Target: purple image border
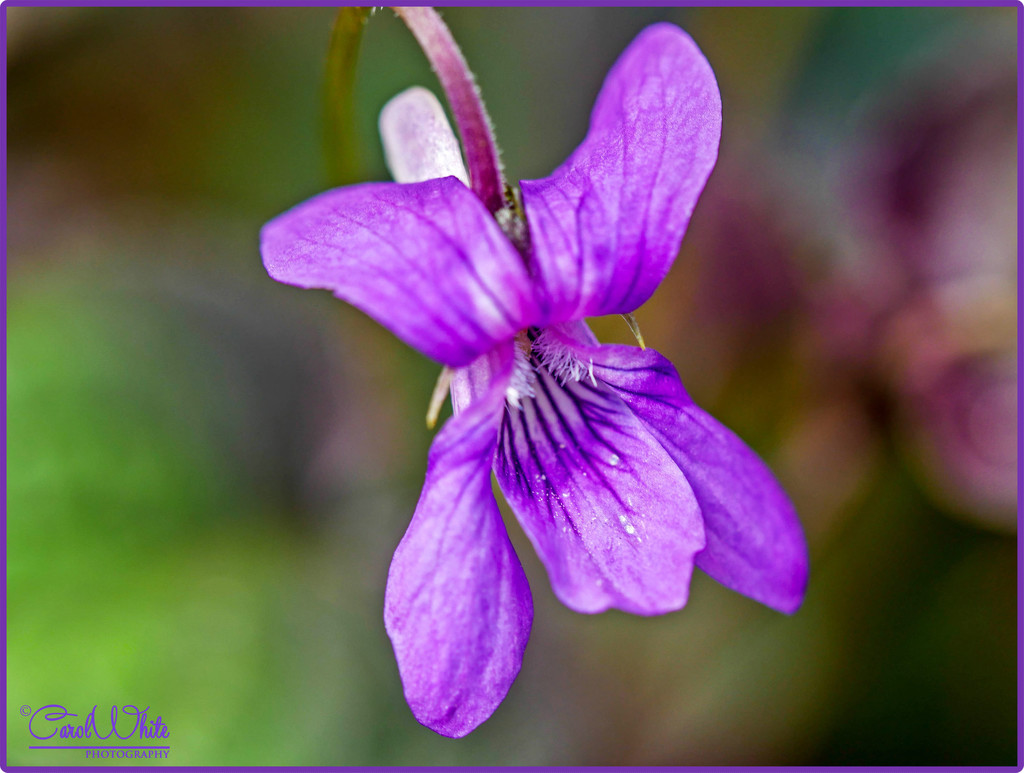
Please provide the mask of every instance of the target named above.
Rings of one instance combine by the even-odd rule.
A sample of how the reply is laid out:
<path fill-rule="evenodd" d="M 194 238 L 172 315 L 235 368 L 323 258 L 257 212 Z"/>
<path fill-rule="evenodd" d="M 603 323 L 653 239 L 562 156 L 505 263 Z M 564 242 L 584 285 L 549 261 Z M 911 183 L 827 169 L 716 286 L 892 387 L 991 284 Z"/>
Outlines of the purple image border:
<path fill-rule="evenodd" d="M 1024 135 L 1021 128 L 1024 115 L 1024 68 L 1021 56 L 1021 44 L 1024 39 L 1024 0 L 987 0 L 983 3 L 951 0 L 883 0 L 815 2 L 811 0 L 779 0 L 775 3 L 752 0 L 732 0 L 718 4 L 703 2 L 665 2 L 658 0 L 642 3 L 602 2 L 472 3 L 455 0 L 440 7 L 622 7 L 730 7 L 734 8 L 833 7 L 872 8 L 889 7 L 938 8 L 946 7 L 967 8 L 1017 7 L 1017 274 L 1018 278 L 1017 343 L 1017 408 L 1019 417 L 1024 406 L 1021 389 L 1023 347 L 1019 333 L 1024 317 L 1019 301 L 1021 293 L 1021 242 L 1023 237 L 1021 188 L 1024 177 Z M 7 598 L 6 550 L 7 436 L 6 408 L 7 400 L 7 138 L 7 9 L 14 7 L 169 7 L 221 8 L 242 7 L 339 7 L 338 3 L 315 0 L 298 3 L 284 3 L 273 0 L 223 0 L 213 3 L 179 0 L 145 3 L 128 0 L 98 0 L 94 2 L 67 2 L 60 0 L 0 0 L 0 34 L 5 52 L 2 67 L 2 105 L 0 109 L 4 130 L 0 136 L 0 144 L 3 184 L 0 200 L 4 215 L 0 223 L 0 259 L 5 333 L 2 346 L 4 378 L 1 386 L 5 410 L 2 432 L 5 462 L 2 473 L 4 500 L 0 524 L 3 528 L 4 561 L 5 571 L 0 574 L 0 584 L 5 602 Z M 1022 668 L 1021 634 L 1024 629 L 1024 609 L 1021 605 L 1023 585 L 1020 568 L 1024 557 L 1024 545 L 1018 528 L 1017 545 L 1017 725 L 1018 733 L 1016 766 L 690 766 L 663 766 L 659 770 L 755 771 L 810 770 L 868 773 L 882 769 L 920 773 L 947 773 L 951 771 L 1021 771 L 1024 767 L 1024 726 L 1022 722 L 1021 697 L 1024 692 L 1024 672 Z M 387 767 L 346 766 L 189 766 L 155 765 L 161 771 L 283 771 L 306 770 L 329 771 L 379 771 Z M 7 724 L 5 720 L 0 726 L 0 769 L 13 771 L 118 770 L 131 769 L 131 764 L 111 765 L 10 766 L 7 762 Z M 544 770 L 573 771 L 638 769 L 606 766 L 474 766 L 468 769 L 498 773 Z M 1024 440 L 1024 429 L 1018 417 L 1017 436 L 1018 508 L 1018 526 L 1020 522 L 1023 465 L 1019 451 Z M 6 650 L 7 624 L 6 602 L 0 614 L 0 626 Z M 2 671 L 3 693 L 7 698 L 7 660 L 5 656 Z M 403 770 L 436 771 L 440 767 L 408 766 Z"/>
<path fill-rule="evenodd" d="M 821 8 L 842 7 L 867 8 L 890 7 L 937 8 L 944 7 L 967 8 L 1021 7 L 1019 0 L 987 0 L 983 2 L 968 2 L 953 0 L 904 0 L 900 3 L 889 0 L 834 0 L 830 2 L 816 2 L 812 0 L 780 0 L 776 2 L 763 2 L 759 0 L 731 0 L 718 4 L 703 2 L 670 2 L 666 0 L 653 0 L 644 3 L 600 2 L 583 1 L 526 3 L 484 3 L 455 0 L 438 7 L 605 7 L 705 7 L 728 8 L 761 7 L 773 8 L 790 7 L 817 7 Z M 211 3 L 194 0 L 165 0 L 161 2 L 141 3 L 130 0 L 97 0 L 93 2 L 64 2 L 60 0 L 7 0 L 3 4 L 4 8 L 11 7 L 186 7 L 209 8 L 236 7 L 341 7 L 327 0 L 310 0 L 306 2 L 284 3 L 274 0 L 223 0 Z M 411 6 L 424 6 L 429 4 L 406 3 Z"/>

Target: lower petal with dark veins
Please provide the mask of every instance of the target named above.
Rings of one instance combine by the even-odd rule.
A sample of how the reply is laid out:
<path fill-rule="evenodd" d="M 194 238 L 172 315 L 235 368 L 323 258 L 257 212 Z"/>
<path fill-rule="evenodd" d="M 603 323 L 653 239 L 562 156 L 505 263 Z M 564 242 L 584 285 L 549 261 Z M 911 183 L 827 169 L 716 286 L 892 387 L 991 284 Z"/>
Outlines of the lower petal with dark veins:
<path fill-rule="evenodd" d="M 706 545 L 699 507 L 687 480 L 659 443 L 613 392 L 587 377 L 562 384 L 543 367 L 538 367 L 533 397 L 522 401 L 521 408 L 507 407 L 500 431 L 495 470 L 499 485 L 547 569 L 556 596 L 575 611 L 594 613 L 614 608 L 639 614 L 660 614 L 685 606 L 695 555 Z"/>

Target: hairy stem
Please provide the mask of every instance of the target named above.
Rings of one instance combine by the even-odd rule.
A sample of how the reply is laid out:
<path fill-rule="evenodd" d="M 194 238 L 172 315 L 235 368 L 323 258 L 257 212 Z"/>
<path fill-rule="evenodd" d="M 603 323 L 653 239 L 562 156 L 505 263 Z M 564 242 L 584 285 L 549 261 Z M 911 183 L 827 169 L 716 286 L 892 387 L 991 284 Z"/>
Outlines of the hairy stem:
<path fill-rule="evenodd" d="M 490 211 L 495 214 L 505 206 L 505 187 L 498 150 L 489 119 L 472 75 L 450 31 L 436 11 L 430 7 L 395 7 L 395 11 L 410 29 L 426 55 L 445 92 L 463 144 L 472 189 Z"/>

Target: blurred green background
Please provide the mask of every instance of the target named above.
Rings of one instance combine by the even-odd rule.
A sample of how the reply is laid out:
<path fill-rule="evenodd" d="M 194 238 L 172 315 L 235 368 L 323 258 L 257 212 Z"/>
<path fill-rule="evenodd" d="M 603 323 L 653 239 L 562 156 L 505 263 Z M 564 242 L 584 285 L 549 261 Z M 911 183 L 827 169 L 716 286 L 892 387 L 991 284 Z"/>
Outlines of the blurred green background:
<path fill-rule="evenodd" d="M 84 764 L 80 751 L 30 751 L 21 705 L 146 705 L 170 727 L 171 764 L 816 764 L 1017 764 L 1016 515 L 1016 26 L 1014 9 L 452 9 L 444 13 L 483 89 L 511 179 L 546 176 L 581 139 L 603 74 L 642 27 L 666 19 L 687 28 L 712 62 L 723 94 L 724 132 L 719 164 L 696 211 L 673 273 L 638 315 L 648 343 L 672 358 L 694 397 L 737 431 L 770 462 L 796 503 L 811 543 L 811 583 L 804 608 L 787 618 L 697 576 L 687 610 L 660 618 L 575 615 L 554 601 L 543 570 L 517 526 L 509 525 L 532 585 L 537 616 L 521 676 L 494 717 L 464 741 L 448 741 L 417 725 L 406 706 L 381 614 L 387 567 L 418 497 L 431 438 L 422 420 L 438 368 L 326 293 L 277 286 L 263 272 L 256 238 L 264 221 L 328 186 L 323 139 L 323 77 L 333 9 L 8 9 L 7 574 L 7 759 L 10 764 Z M 344 143 L 361 180 L 387 179 L 375 126 L 382 103 L 410 84 L 438 87 L 413 39 L 390 12 L 377 12 L 367 26 L 357 77 L 356 135 Z M 593 321 L 604 340 L 631 340 L 618 318 Z"/>

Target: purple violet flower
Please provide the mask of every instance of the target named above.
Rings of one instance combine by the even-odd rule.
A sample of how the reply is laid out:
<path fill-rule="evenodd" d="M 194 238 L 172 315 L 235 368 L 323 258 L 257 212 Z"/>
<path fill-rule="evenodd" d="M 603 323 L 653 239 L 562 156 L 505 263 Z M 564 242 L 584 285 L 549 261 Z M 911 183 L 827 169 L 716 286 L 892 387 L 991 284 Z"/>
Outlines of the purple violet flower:
<path fill-rule="evenodd" d="M 695 204 L 716 161 L 721 127 L 720 95 L 710 66 L 693 41 L 676 26 L 661 24 L 646 29 L 623 54 L 605 80 L 584 142 L 549 178 L 520 183 L 529 239 L 504 225 L 456 175 L 410 182 L 361 184 L 324 193 L 269 222 L 262 231 L 262 258 L 271 277 L 296 286 L 331 290 L 452 371 L 451 390 L 454 414 L 434 439 L 421 498 L 388 573 L 384 615 L 410 708 L 420 722 L 444 736 L 464 737 L 494 712 L 519 672 L 533 617 L 530 587 L 504 527 L 491 487 L 491 471 L 546 568 L 556 597 L 575 611 L 593 614 L 613 608 L 647 616 L 683 608 L 694 565 L 738 592 L 788 614 L 800 606 L 807 579 L 806 545 L 794 509 L 767 467 L 742 441 L 692 402 L 671 363 L 652 349 L 598 343 L 583 320 L 589 316 L 631 313 L 649 298 L 671 267 Z M 391 165 L 399 179 L 417 179 L 425 173 L 399 161 Z M 388 118 L 385 107 L 385 141 L 410 124 Z"/>

